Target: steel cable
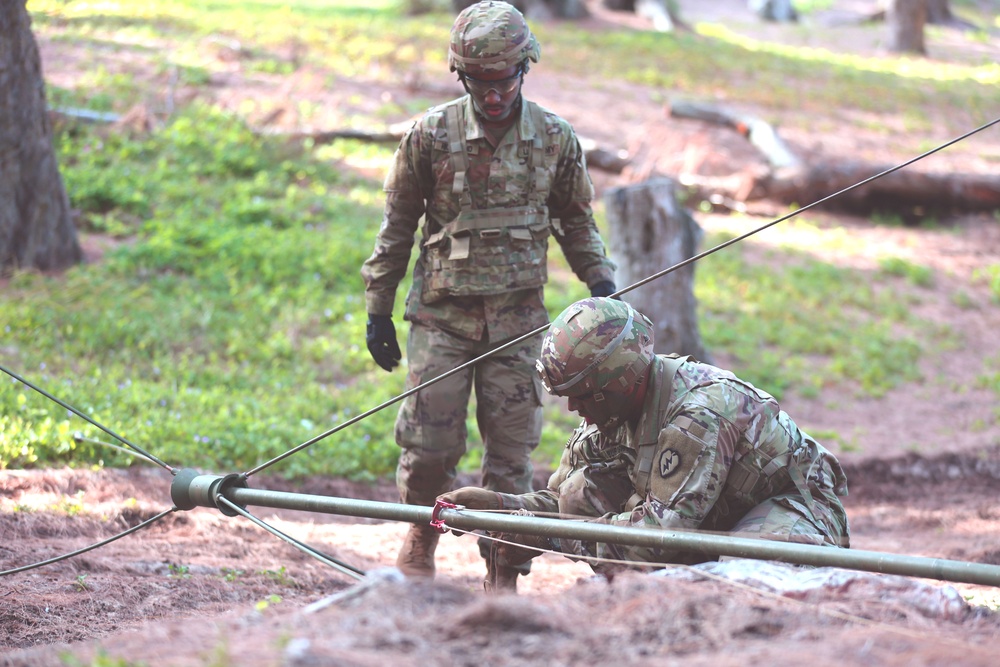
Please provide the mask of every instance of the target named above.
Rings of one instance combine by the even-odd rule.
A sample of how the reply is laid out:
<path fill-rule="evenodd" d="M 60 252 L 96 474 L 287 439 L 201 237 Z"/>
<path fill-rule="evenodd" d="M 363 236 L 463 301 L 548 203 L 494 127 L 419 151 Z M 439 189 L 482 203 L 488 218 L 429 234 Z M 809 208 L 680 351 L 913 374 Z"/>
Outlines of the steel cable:
<path fill-rule="evenodd" d="M 168 515 L 179 510 L 176 506 L 171 508 L 117 535 L 92 545 L 61 556 L 56 557 L 40 562 L 3 571 L 0 571 L 0 576 L 9 575 L 62 561 L 98 548 L 145 528 Z"/>
<path fill-rule="evenodd" d="M 84 436 L 82 432 L 76 431 L 73 436 L 74 442 L 83 442 L 100 445 L 134 457 L 140 461 L 155 464 L 155 461 L 142 454 L 121 446 Z"/>
<path fill-rule="evenodd" d="M 80 417 L 97 428 L 120 441 L 141 455 L 171 472 L 175 475 L 177 470 L 128 440 L 84 414 L 74 407 L 64 402 L 0 364 L 0 370 L 37 392 Z"/>
<path fill-rule="evenodd" d="M 295 547 L 304 553 L 341 572 L 362 581 L 366 575 L 364 571 L 322 553 L 271 526 L 253 515 L 240 506 L 220 495 L 215 498 L 235 512 Z"/>

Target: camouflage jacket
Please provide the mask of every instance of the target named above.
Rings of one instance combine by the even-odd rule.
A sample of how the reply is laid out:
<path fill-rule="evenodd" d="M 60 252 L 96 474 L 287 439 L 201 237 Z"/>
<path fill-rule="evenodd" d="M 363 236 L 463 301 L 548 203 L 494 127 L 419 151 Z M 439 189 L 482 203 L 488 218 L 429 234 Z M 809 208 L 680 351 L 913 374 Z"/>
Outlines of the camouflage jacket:
<path fill-rule="evenodd" d="M 468 95 L 430 110 L 403 137 L 385 181 L 386 200 L 383 221 L 371 256 L 360 270 L 366 285 L 366 309 L 371 314 L 392 314 L 397 287 L 405 276 L 420 222 L 420 245 L 457 216 L 460 210 L 460 195 L 453 192 L 454 168 L 450 159 L 446 114 L 449 106 L 461 107 L 469 169 L 465 176 L 474 209 L 492 209 L 525 206 L 530 175 L 524 165 L 523 147 L 540 135 L 546 158 L 552 165 L 546 203 L 554 235 L 575 274 L 589 286 L 613 278 L 614 265 L 607 256 L 592 215 L 593 188 L 587 171 L 583 151 L 570 124 L 548 110 L 543 110 L 544 127 L 537 127 L 530 113 L 522 112 L 494 150 L 475 114 L 471 99 Z M 548 320 L 541 287 L 481 296 L 450 296 L 427 303 L 422 297 L 426 252 L 422 246 L 413 270 L 413 283 L 407 298 L 405 320 L 429 324 L 478 341 L 486 333 L 492 341 L 504 340 L 546 324 Z"/>
<path fill-rule="evenodd" d="M 820 525 L 829 543 L 840 543 L 847 538 L 847 519 L 838 496 L 847 494 L 847 481 L 836 457 L 799 429 L 773 397 L 722 369 L 688 359 L 659 356 L 654 359 L 654 367 L 640 420 L 634 431 L 624 426 L 612 438 L 598 437 L 583 427 L 571 438 L 561 464 L 543 491 L 520 495 L 502 495 L 505 509 L 525 508 L 534 512 L 572 511 L 560 496 L 586 485 L 586 502 L 605 512 L 597 521 L 622 526 L 727 531 L 755 505 L 780 494 L 799 491 L 804 502 L 794 502 L 794 509 Z M 582 542 L 563 539 L 558 546 L 563 553 L 647 562 L 671 562 L 672 553 L 647 548 Z M 627 470 L 629 498 L 613 487 L 618 480 L 611 476 L 597 477 L 592 473 L 616 467 Z M 573 474 L 587 468 L 587 480 Z"/>

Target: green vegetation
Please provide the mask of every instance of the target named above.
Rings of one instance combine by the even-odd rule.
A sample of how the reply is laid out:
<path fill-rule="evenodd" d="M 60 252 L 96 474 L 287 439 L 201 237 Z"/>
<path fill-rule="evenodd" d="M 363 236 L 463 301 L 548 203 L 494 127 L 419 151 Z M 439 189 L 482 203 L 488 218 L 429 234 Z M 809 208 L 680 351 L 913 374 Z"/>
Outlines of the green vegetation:
<path fill-rule="evenodd" d="M 186 565 L 168 564 L 168 577 L 184 579 L 190 578 L 190 567 Z"/>
<path fill-rule="evenodd" d="M 60 120 L 54 138 L 66 187 L 85 235 L 106 245 L 102 259 L 54 277 L 25 272 L 12 277 L 0 296 L 0 355 L 3 365 L 172 465 L 229 472 L 250 469 L 399 396 L 405 373 L 386 374 L 372 364 L 364 345 L 365 313 L 359 267 L 369 253 L 381 216 L 381 184 L 393 147 L 344 141 L 318 146 L 259 136 L 250 130 L 247 117 L 267 111 L 268 100 L 245 102 L 235 113 L 212 104 L 207 93 L 162 112 L 173 87 L 204 90 L 236 60 L 245 71 L 278 77 L 309 68 L 323 73 L 330 88 L 347 76 L 397 84 L 404 75 L 443 69 L 450 17 L 440 13 L 406 17 L 395 1 L 155 0 L 143 3 L 30 0 L 34 31 L 80 58 L 80 80 L 47 88 L 51 105 L 120 113 L 144 104 L 160 113 L 151 131 Z M 864 395 L 879 395 L 898 382 L 913 380 L 921 327 L 891 290 L 897 275 L 921 285 L 922 268 L 891 262 L 877 277 L 841 269 L 791 249 L 774 249 L 775 264 L 748 261 L 736 245 L 699 263 L 697 285 L 705 344 L 738 360 L 738 373 L 778 396 L 790 389 L 814 396 L 831 383 L 847 383 Z M 716 26 L 699 26 L 697 36 L 607 31 L 589 33 L 562 23 L 539 28 L 550 70 L 586 67 L 588 75 L 651 84 L 677 94 L 710 98 L 721 88 L 749 103 L 854 108 L 903 115 L 915 126 L 943 119 L 963 129 L 995 110 L 998 65 L 916 67 L 903 59 L 870 61 L 801 49 L 778 49 L 739 38 Z M 5 374 L 0 377 L 0 468 L 48 465 L 135 465 L 135 457 L 99 443 L 113 438 Z M 392 437 L 396 405 L 392 405 L 280 462 L 272 470 L 282 475 L 329 474 L 368 479 L 392 473 L 398 452 Z M 537 462 L 546 467 L 555 461 L 576 418 L 549 404 Z M 586 293 L 555 251 L 547 302 L 553 314 Z M 373 115 L 345 114 L 348 126 L 381 126 L 421 110 L 388 99 Z M 469 469 L 480 462 L 472 418 Z M 400 317 L 405 283 L 397 300 L 396 319 L 402 341 L 406 331 Z M 295 110 L 305 122 L 317 107 L 299 103 Z M 999 273 L 984 276 L 1000 299 Z M 187 576 L 186 566 L 171 566 L 171 576 Z M 115 59 L 135 65 L 116 69 Z"/>
<path fill-rule="evenodd" d="M 920 266 L 901 258 L 891 257 L 882 259 L 879 263 L 880 269 L 884 274 L 902 277 L 906 279 L 914 285 L 922 287 L 929 287 L 933 285 L 934 277 L 933 272 L 929 267 Z"/>
<path fill-rule="evenodd" d="M 737 358 L 741 376 L 780 398 L 783 392 L 795 383 L 800 391 L 815 395 L 824 384 L 842 380 L 853 381 L 863 395 L 880 395 L 901 381 L 917 379 L 915 363 L 921 348 L 913 334 L 899 332 L 916 330 L 918 323 L 891 290 L 872 283 L 870 276 L 826 264 L 792 250 L 771 251 L 785 255 L 779 263 L 750 264 L 744 260 L 742 247 L 735 245 L 702 259 L 695 272 L 701 332 L 710 349 L 723 349 Z M 710 245 L 724 242 L 726 238 L 709 238 Z"/>
<path fill-rule="evenodd" d="M 89 661 L 85 663 L 81 661 L 75 656 L 68 652 L 60 652 L 59 657 L 61 662 L 68 667 L 148 667 L 148 663 L 144 661 L 135 662 L 124 659 L 111 656 L 102 648 L 97 651 L 96 656 Z"/>
<path fill-rule="evenodd" d="M 989 287 L 992 300 L 996 303 L 1000 304 L 1000 264 L 992 264 L 984 268 L 974 272 L 974 279 L 986 283 Z"/>
<path fill-rule="evenodd" d="M 78 574 L 73 584 L 75 589 L 79 592 L 84 592 L 90 590 L 90 585 L 86 583 L 87 574 Z"/>

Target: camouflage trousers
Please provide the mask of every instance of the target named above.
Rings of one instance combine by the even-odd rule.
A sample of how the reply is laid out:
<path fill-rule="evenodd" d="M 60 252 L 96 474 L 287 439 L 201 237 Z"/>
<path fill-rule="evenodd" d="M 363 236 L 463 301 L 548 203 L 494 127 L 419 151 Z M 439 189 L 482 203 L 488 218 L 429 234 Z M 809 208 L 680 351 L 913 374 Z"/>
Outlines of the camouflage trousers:
<path fill-rule="evenodd" d="M 533 368 L 539 352 L 541 337 L 535 336 L 429 386 L 406 398 L 400 406 L 395 427 L 395 440 L 402 450 L 397 467 L 396 480 L 402 502 L 409 504 L 432 505 L 438 495 L 451 490 L 456 474 L 456 466 L 466 452 L 468 404 L 474 387 L 476 400 L 476 419 L 484 447 L 481 470 L 483 487 L 506 493 L 523 493 L 531 491 L 533 472 L 530 456 L 539 443 L 541 429 L 541 386 Z M 482 355 L 497 345 L 467 339 L 435 328 L 413 323 L 407 345 L 408 372 L 407 383 L 408 390 Z"/>

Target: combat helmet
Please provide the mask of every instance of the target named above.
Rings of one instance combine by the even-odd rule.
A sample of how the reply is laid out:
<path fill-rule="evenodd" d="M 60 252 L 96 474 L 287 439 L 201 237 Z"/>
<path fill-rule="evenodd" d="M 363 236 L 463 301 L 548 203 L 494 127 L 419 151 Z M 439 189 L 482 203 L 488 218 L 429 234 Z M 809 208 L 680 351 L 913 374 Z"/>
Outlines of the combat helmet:
<path fill-rule="evenodd" d="M 467 66 L 474 65 L 487 70 L 503 70 L 516 65 L 523 65 L 523 72 L 527 72 L 528 60 L 538 63 L 540 56 L 540 46 L 520 11 L 509 3 L 496 0 L 484 0 L 466 8 L 457 17 L 452 27 L 448 57 L 450 71 L 464 71 Z"/>
<path fill-rule="evenodd" d="M 546 390 L 553 395 L 572 397 L 593 393 L 599 401 L 603 393 L 623 393 L 641 381 L 653 357 L 653 327 L 651 321 L 626 302 L 606 297 L 592 297 L 574 303 L 560 314 L 552 323 L 543 340 L 540 356 L 536 363 L 536 369 Z"/>

